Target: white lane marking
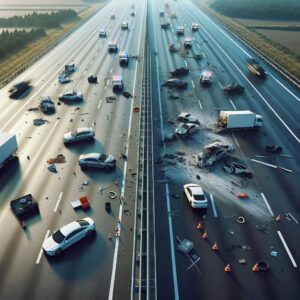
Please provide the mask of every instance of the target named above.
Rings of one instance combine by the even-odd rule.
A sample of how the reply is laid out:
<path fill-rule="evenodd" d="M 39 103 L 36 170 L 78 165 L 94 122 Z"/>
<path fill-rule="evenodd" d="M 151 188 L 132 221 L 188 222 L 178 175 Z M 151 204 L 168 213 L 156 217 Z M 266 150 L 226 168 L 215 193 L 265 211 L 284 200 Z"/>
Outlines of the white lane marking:
<path fill-rule="evenodd" d="M 221 89 L 223 90 L 223 86 L 220 82 L 219 80 L 218 83 Z"/>
<path fill-rule="evenodd" d="M 175 300 L 179 300 L 179 295 L 178 284 L 176 266 L 175 254 L 174 250 L 174 246 L 172 243 L 173 241 L 173 236 L 171 236 L 170 230 L 170 226 L 172 226 L 172 219 L 168 219 L 169 230 L 170 240 L 170 245 L 172 261 L 172 262 L 173 283 Z M 157 89 L 158 93 L 159 111 L 160 127 L 161 139 L 163 143 L 163 147 L 165 150 L 166 146 L 164 142 L 164 136 L 163 132 L 164 132 L 163 120 L 162 103 L 161 96 L 161 92 L 159 88 Z M 154 31 L 153 29 L 154 39 L 154 49 L 156 53 L 157 51 L 157 44 L 156 31 L 154 19 L 153 17 Z M 158 67 L 159 65 L 158 58 L 159 57 L 155 56 L 156 72 L 156 77 L 159 83 L 159 71 Z M 154 16 L 153 1 L 151 1 L 152 6 L 152 16 Z M 168 198 L 166 197 L 167 204 L 168 206 Z M 168 188 L 167 183 L 166 185 L 166 191 Z"/>
<path fill-rule="evenodd" d="M 229 100 L 231 104 L 234 109 L 235 111 L 236 109 L 236 108 L 232 100 L 230 98 Z"/>
<path fill-rule="evenodd" d="M 270 213 L 273 218 L 274 216 L 274 214 L 265 196 L 262 192 L 261 195 Z"/>
<path fill-rule="evenodd" d="M 193 80 L 191 80 L 191 83 L 193 87 L 194 90 L 195 88 L 195 86 Z"/>
<path fill-rule="evenodd" d="M 213 210 L 214 216 L 216 219 L 218 216 L 217 211 L 215 205 L 214 199 L 212 194 L 208 195 L 210 196 L 210 198 Z"/>
<path fill-rule="evenodd" d="M 240 147 L 240 145 L 234 133 L 232 133 L 232 135 L 237 146 Z"/>
<path fill-rule="evenodd" d="M 111 277 L 110 286 L 108 299 L 113 300 L 114 288 L 116 272 L 117 263 L 119 246 L 120 240 L 119 242 L 119 237 L 116 239 L 113 260 L 112 272 Z M 129 144 L 131 132 L 131 126 L 133 110 L 133 106 L 134 102 L 132 98 L 131 101 L 131 107 L 130 111 L 129 124 L 127 138 L 128 144 L 127 142 L 128 147 L 126 149 L 126 156 L 128 156 L 129 148 Z M 122 182 L 120 199 L 124 199 L 124 194 L 126 181 L 127 167 L 127 159 L 124 164 L 123 173 L 123 177 Z M 138 45 L 138 49 L 137 53 L 140 53 L 140 47 L 141 43 L 142 31 L 143 26 L 142 26 L 145 15 L 145 1 L 143 4 L 143 15 L 140 30 Z M 133 85 L 133 90 L 134 90 L 136 86 L 136 82 L 138 66 L 138 62 L 136 60 L 136 65 L 134 78 Z M 122 200 L 120 206 L 118 216 L 120 221 L 122 221 L 123 202 Z M 121 227 L 119 223 L 118 225 L 119 235 L 120 237 L 121 231 Z M 133 96 L 136 93 L 132 92 Z"/>
<path fill-rule="evenodd" d="M 200 50 L 201 48 L 201 47 L 198 43 L 197 45 Z"/>
<path fill-rule="evenodd" d="M 289 216 L 294 220 L 296 224 L 300 224 L 299 223 L 295 218 L 290 212 L 288 212 Z"/>
<path fill-rule="evenodd" d="M 295 269 L 296 267 L 297 269 L 297 265 L 288 247 L 284 238 L 283 237 L 282 233 L 279 231 L 277 231 L 277 232 L 282 243 L 292 263 Z"/>
<path fill-rule="evenodd" d="M 250 159 L 251 161 L 256 162 L 260 164 L 261 164 L 277 169 L 278 167 L 277 166 L 267 163 L 253 159 Z"/>
<path fill-rule="evenodd" d="M 186 66 L 187 68 L 188 66 L 187 61 L 185 59 L 184 62 Z"/>
<path fill-rule="evenodd" d="M 225 51 L 211 35 L 205 28 L 202 29 L 209 35 L 212 40 L 217 46 L 224 54 L 227 58 L 235 67 L 244 78 L 260 97 L 263 101 L 269 108 L 274 114 L 282 124 L 296 140 L 299 144 L 300 142 L 300 140 L 296 135 L 288 126 L 268 102 L 265 98 L 256 88 L 248 79 L 238 67 L 230 57 Z"/>
<path fill-rule="evenodd" d="M 174 240 L 174 236 L 172 222 L 172 214 L 170 205 L 169 186 L 167 182 L 165 185 L 166 189 L 167 209 L 168 219 L 169 231 L 169 235 L 171 251 L 172 270 L 173 276 L 173 282 L 176 283 L 178 282 L 177 278 L 176 263 L 175 259 Z M 179 295 L 178 286 L 176 285 L 177 286 L 174 285 L 175 300 L 179 300 Z"/>
<path fill-rule="evenodd" d="M 203 14 L 206 19 L 216 27 L 229 39 L 243 52 L 250 58 L 252 58 L 252 56 L 239 45 L 225 32 L 218 26 L 205 15 L 207 14 Z M 297 100 L 300 101 L 300 98 L 298 97 L 291 91 L 286 87 L 278 80 L 271 74 L 269 73 L 270 76 L 278 83 L 288 92 Z"/>
<path fill-rule="evenodd" d="M 98 108 L 99 111 L 102 101 L 102 99 L 100 99 L 99 102 L 97 109 Z"/>
<path fill-rule="evenodd" d="M 56 213 L 60 203 L 62 199 L 63 193 L 62 191 L 59 195 L 56 205 L 53 212 Z"/>
<path fill-rule="evenodd" d="M 81 81 L 80 79 L 75 88 L 75 90 L 77 90 L 81 82 Z"/>
<path fill-rule="evenodd" d="M 201 111 L 203 109 L 202 106 L 200 99 L 198 99 L 198 101 Z"/>
<path fill-rule="evenodd" d="M 40 251 L 37 258 L 36 263 L 37 264 L 41 263 L 40 262 L 43 251 L 42 247 L 41 246 Z M 44 242 L 48 237 L 50 233 L 50 230 L 47 230 L 45 237 L 43 241 Z"/>

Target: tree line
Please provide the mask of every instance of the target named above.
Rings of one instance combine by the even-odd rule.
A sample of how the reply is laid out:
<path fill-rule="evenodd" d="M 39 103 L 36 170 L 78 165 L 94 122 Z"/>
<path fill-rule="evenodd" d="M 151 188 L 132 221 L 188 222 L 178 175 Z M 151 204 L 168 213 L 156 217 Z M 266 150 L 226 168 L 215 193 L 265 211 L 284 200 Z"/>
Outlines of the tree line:
<path fill-rule="evenodd" d="M 78 19 L 79 18 L 76 12 L 71 9 L 66 10 L 60 10 L 56 12 L 46 13 L 38 13 L 34 12 L 30 14 L 26 14 L 25 16 L 14 16 L 7 18 L 0 18 L 0 27 L 20 27 L 43 28 L 55 28 L 60 27 L 61 22 L 66 22 Z"/>
<path fill-rule="evenodd" d="M 3 31 L 0 35 L 0 59 L 4 58 L 9 55 L 16 52 L 20 49 L 26 46 L 30 43 L 35 41 L 41 37 L 45 36 L 46 34 L 45 30 L 43 29 L 31 29 L 30 31 L 20 30 L 9 31 L 7 30 Z"/>
<path fill-rule="evenodd" d="M 222 14 L 232 17 L 239 18 L 268 19 L 289 20 L 300 20 L 300 0 L 235 0 L 215 0 L 210 6 L 215 10 Z"/>

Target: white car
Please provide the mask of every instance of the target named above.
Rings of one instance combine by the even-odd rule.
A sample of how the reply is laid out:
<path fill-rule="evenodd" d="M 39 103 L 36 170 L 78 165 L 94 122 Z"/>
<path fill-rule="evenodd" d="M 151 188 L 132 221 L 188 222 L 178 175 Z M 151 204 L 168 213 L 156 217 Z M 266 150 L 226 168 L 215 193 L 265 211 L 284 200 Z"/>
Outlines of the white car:
<path fill-rule="evenodd" d="M 96 168 L 108 170 L 114 169 L 116 166 L 116 161 L 113 155 L 109 155 L 98 153 L 91 153 L 87 154 L 84 154 L 79 156 L 79 164 L 82 169 L 89 168 Z"/>
<path fill-rule="evenodd" d="M 70 144 L 75 142 L 94 139 L 95 135 L 94 129 L 91 127 L 82 127 L 84 128 L 79 128 L 77 129 L 73 132 L 69 132 L 65 134 L 64 135 L 64 143 L 66 144 Z"/>
<path fill-rule="evenodd" d="M 200 83 L 203 85 L 211 85 L 212 81 L 212 73 L 210 71 L 206 71 L 202 73 L 200 77 Z"/>
<path fill-rule="evenodd" d="M 121 29 L 127 30 L 128 28 L 128 22 L 122 22 L 121 27 Z"/>
<path fill-rule="evenodd" d="M 176 134 L 183 137 L 193 134 L 194 132 L 198 130 L 199 126 L 199 125 L 191 123 L 182 123 L 176 128 L 175 133 Z"/>
<path fill-rule="evenodd" d="M 179 35 L 184 35 L 184 27 L 182 26 L 178 26 L 176 30 L 176 34 Z"/>
<path fill-rule="evenodd" d="M 182 122 L 186 123 L 190 123 L 199 124 L 199 122 L 197 118 L 189 113 L 183 112 L 181 114 L 177 116 L 176 120 Z"/>
<path fill-rule="evenodd" d="M 59 95 L 59 100 L 64 101 L 82 101 L 83 99 L 83 94 L 79 91 L 68 91 L 64 93 Z"/>
<path fill-rule="evenodd" d="M 95 222 L 90 218 L 88 217 L 83 219 L 72 222 L 64 226 L 55 232 L 44 241 L 42 245 L 42 248 L 45 254 L 52 256 L 60 254 L 64 250 L 85 237 L 90 236 L 95 230 Z"/>
<path fill-rule="evenodd" d="M 99 37 L 107 37 L 107 34 L 105 29 L 100 29 L 99 32 Z"/>
<path fill-rule="evenodd" d="M 202 188 L 198 185 L 196 184 L 187 184 L 183 186 L 183 190 L 185 195 L 191 206 L 191 207 L 195 208 L 199 208 L 206 209 L 208 206 L 208 201 L 204 193 Z"/>
<path fill-rule="evenodd" d="M 58 79 L 59 83 L 63 83 L 62 84 L 71 82 L 71 81 L 70 77 L 65 73 L 63 72 L 59 74 Z"/>
<path fill-rule="evenodd" d="M 198 23 L 193 23 L 192 26 L 192 31 L 196 31 L 200 28 L 199 27 Z"/>

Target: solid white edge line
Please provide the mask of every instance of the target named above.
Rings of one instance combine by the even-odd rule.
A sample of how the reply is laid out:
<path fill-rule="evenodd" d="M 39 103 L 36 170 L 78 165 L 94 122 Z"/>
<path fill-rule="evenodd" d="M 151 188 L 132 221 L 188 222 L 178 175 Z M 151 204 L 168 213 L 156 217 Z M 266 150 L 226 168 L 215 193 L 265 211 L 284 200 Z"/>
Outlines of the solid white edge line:
<path fill-rule="evenodd" d="M 236 109 L 237 111 L 236 107 L 231 99 L 229 99 L 229 100 L 231 104 L 235 111 Z"/>
<path fill-rule="evenodd" d="M 63 193 L 62 191 L 59 195 L 56 205 L 53 212 L 55 213 L 57 210 L 61 201 L 63 194 Z"/>
<path fill-rule="evenodd" d="M 261 198 L 262 197 L 270 213 L 273 218 L 274 216 L 274 214 L 265 196 L 262 192 L 261 194 Z"/>
<path fill-rule="evenodd" d="M 288 247 L 284 238 L 283 237 L 282 233 L 279 231 L 277 231 L 277 232 L 282 243 L 292 263 L 295 269 L 296 267 L 297 269 L 297 265 Z"/>
<path fill-rule="evenodd" d="M 98 108 L 99 111 L 102 101 L 102 99 L 100 99 L 99 102 L 97 109 Z"/>
<path fill-rule="evenodd" d="M 42 247 L 41 245 L 40 251 L 37 258 L 36 263 L 37 264 L 41 263 L 40 262 L 43 251 Z M 47 230 L 45 237 L 43 241 L 43 242 L 48 238 L 50 231 L 51 230 Z"/>
<path fill-rule="evenodd" d="M 172 217 L 170 204 L 169 187 L 168 183 L 166 183 L 165 186 L 166 190 L 167 208 L 168 219 L 169 231 L 169 235 L 171 251 L 172 270 L 173 276 L 173 282 L 175 283 L 176 281 L 176 285 L 174 284 L 174 298 L 175 300 L 179 300 L 179 294 L 177 282 L 178 282 L 177 276 L 176 265 L 175 257 L 174 244 L 174 237 L 172 221 Z"/>
<path fill-rule="evenodd" d="M 218 216 L 215 204 L 214 199 L 212 194 L 209 194 L 213 210 L 214 216 L 216 219 Z"/>
<path fill-rule="evenodd" d="M 195 88 L 195 86 L 193 80 L 191 80 L 191 83 L 193 87 L 194 90 Z"/>
<path fill-rule="evenodd" d="M 119 244 L 120 243 L 119 238 L 119 236 L 116 240 L 114 253 L 112 271 L 110 285 L 108 300 L 113 300 L 114 287 L 116 272 Z M 129 148 L 129 144 L 131 132 L 131 126 L 133 111 L 133 105 L 134 99 L 131 99 L 131 105 L 130 112 L 129 125 L 127 137 L 127 141 L 126 156 L 128 156 Z M 124 199 L 124 194 L 126 181 L 127 167 L 127 161 L 125 161 L 123 171 L 123 175 L 120 199 Z M 122 200 L 119 208 L 119 212 L 118 216 L 120 221 L 122 221 L 123 202 Z M 136 61 L 136 66 L 134 79 L 133 86 L 133 90 L 135 89 L 138 66 L 138 61 Z M 142 30 L 143 26 L 141 26 L 137 52 L 139 53 L 140 49 Z M 143 23 L 145 15 L 145 2 L 144 0 L 143 11 L 143 16 L 141 24 Z M 119 235 L 120 237 L 121 231 L 121 227 L 118 223 Z M 132 94 L 134 95 L 134 91 Z"/>
<path fill-rule="evenodd" d="M 185 59 L 184 62 L 186 66 L 187 68 L 188 66 L 187 61 Z"/>
<path fill-rule="evenodd" d="M 277 166 L 267 163 L 253 159 L 250 159 L 251 161 L 256 162 L 260 164 L 261 164 L 277 169 L 278 167 Z"/>
<path fill-rule="evenodd" d="M 240 145 L 234 133 L 232 133 L 232 135 L 237 146 L 240 147 Z"/>
<path fill-rule="evenodd" d="M 200 99 L 198 99 L 198 101 L 201 111 L 203 109 Z"/>

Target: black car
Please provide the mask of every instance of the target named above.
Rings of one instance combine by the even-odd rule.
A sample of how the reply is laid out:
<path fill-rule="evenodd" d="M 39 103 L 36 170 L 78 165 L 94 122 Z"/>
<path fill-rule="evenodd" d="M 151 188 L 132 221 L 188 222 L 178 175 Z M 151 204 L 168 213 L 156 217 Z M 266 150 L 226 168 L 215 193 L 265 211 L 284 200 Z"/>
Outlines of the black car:
<path fill-rule="evenodd" d="M 40 110 L 41 108 L 42 112 L 47 113 L 51 113 L 55 111 L 55 105 L 54 103 L 49 96 L 42 96 L 41 98 L 40 105 Z"/>
<path fill-rule="evenodd" d="M 228 85 L 223 88 L 224 92 L 225 92 L 229 94 L 239 93 L 243 93 L 244 89 L 244 87 L 238 84 L 233 83 Z"/>
<path fill-rule="evenodd" d="M 180 67 L 180 68 L 173 69 L 169 71 L 170 75 L 171 76 L 175 76 L 188 75 L 189 73 L 189 69 L 184 67 Z"/>
<path fill-rule="evenodd" d="M 166 29 L 170 27 L 170 23 L 163 23 L 162 25 L 161 23 L 161 28 Z"/>
<path fill-rule="evenodd" d="M 183 89 L 187 88 L 188 84 L 188 82 L 186 81 L 181 80 L 174 78 L 173 79 L 169 79 L 163 82 L 162 85 L 162 86 L 174 88 Z"/>
<path fill-rule="evenodd" d="M 16 84 L 9 90 L 10 96 L 8 97 L 13 98 L 17 98 L 27 91 L 30 87 L 30 81 L 23 81 L 21 82 Z"/>
<path fill-rule="evenodd" d="M 267 74 L 267 73 L 263 67 L 255 60 L 253 59 L 249 59 L 247 62 L 247 67 L 250 72 L 254 75 L 261 78 L 266 78 Z"/>

